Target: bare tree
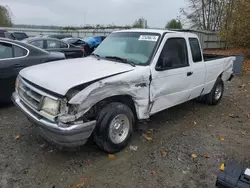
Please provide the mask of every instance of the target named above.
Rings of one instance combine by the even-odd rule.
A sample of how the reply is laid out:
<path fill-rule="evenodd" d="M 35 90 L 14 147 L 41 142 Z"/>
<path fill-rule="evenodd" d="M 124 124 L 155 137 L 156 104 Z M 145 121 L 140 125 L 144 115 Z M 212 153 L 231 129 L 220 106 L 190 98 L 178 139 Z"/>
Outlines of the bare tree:
<path fill-rule="evenodd" d="M 227 13 L 227 9 L 228 5 L 232 0 L 188 0 L 188 6 L 187 8 L 183 8 L 182 7 L 181 12 L 191 23 L 191 28 L 213 31 L 219 31 L 222 26 L 224 20 Z"/>

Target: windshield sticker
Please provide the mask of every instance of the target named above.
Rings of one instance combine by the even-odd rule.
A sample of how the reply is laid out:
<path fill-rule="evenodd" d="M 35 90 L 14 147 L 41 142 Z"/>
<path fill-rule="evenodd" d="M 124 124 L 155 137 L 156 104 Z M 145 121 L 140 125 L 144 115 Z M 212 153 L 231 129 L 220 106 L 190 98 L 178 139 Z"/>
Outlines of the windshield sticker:
<path fill-rule="evenodd" d="M 159 36 L 147 35 L 141 35 L 138 40 L 151 41 L 157 41 Z"/>

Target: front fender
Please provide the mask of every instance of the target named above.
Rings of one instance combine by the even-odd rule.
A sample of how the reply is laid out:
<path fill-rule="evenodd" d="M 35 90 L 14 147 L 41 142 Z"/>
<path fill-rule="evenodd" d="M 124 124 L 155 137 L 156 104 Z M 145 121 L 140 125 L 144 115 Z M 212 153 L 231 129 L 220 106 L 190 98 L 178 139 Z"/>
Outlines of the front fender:
<path fill-rule="evenodd" d="M 132 71 L 121 75 L 119 75 L 99 81 L 92 84 L 87 87 L 74 96 L 68 103 L 73 104 L 79 105 L 78 112 L 82 114 L 86 113 L 90 108 L 100 101 L 113 96 L 122 95 L 127 95 L 131 96 L 134 102 L 138 119 L 145 119 L 149 117 L 148 109 L 149 103 L 149 71 L 147 75 L 145 72 L 142 74 L 136 74 Z"/>

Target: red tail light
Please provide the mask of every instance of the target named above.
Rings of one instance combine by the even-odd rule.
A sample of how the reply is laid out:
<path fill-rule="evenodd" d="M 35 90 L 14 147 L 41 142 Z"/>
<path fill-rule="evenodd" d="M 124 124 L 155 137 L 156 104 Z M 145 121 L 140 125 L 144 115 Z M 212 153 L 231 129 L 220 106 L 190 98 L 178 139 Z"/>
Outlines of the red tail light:
<path fill-rule="evenodd" d="M 82 47 L 82 52 L 85 53 L 85 49 L 83 48 Z"/>

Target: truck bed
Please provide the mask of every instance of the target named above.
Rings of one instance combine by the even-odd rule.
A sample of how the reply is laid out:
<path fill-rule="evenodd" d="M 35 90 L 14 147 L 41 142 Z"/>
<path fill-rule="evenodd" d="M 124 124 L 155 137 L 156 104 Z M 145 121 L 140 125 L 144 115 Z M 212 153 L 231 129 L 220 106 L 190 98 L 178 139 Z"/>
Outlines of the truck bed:
<path fill-rule="evenodd" d="M 210 54 L 204 54 L 203 52 L 204 61 L 210 61 L 218 59 L 230 57 L 231 56 L 224 55 Z"/>

